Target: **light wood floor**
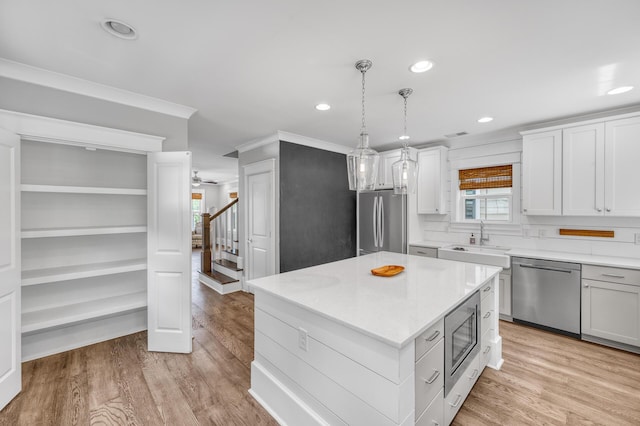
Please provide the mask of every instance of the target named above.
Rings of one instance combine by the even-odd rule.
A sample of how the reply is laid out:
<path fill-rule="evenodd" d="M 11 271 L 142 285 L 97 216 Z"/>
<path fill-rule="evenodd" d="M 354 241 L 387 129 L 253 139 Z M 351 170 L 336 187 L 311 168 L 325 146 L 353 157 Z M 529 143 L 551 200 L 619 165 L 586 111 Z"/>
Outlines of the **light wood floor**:
<path fill-rule="evenodd" d="M 0 413 L 0 425 L 236 425 L 272 425 L 276 424 L 246 391 L 250 386 L 250 363 L 253 357 L 253 297 L 242 292 L 221 296 L 193 280 L 193 314 L 194 352 L 189 355 L 146 353 L 146 333 L 140 333 L 23 364 L 23 392 Z M 585 424 L 622 425 L 640 425 L 640 356 L 501 321 L 504 363 L 501 371 L 485 370 L 454 421 L 454 425 L 581 425 Z"/>

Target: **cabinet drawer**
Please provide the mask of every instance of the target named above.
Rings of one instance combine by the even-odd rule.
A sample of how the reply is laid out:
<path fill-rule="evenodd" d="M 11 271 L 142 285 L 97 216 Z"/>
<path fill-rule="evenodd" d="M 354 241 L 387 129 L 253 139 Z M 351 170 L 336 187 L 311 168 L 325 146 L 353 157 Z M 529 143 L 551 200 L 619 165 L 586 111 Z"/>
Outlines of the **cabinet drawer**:
<path fill-rule="evenodd" d="M 491 282 L 484 285 L 480 290 L 481 300 L 484 302 L 485 299 L 494 292 L 494 281 L 492 280 Z"/>
<path fill-rule="evenodd" d="M 484 335 L 489 328 L 491 328 L 491 324 L 493 324 L 493 318 L 495 314 L 495 301 L 494 297 L 488 297 L 482 300 L 481 305 L 481 312 L 480 316 L 481 326 L 481 335 Z"/>
<path fill-rule="evenodd" d="M 493 332 L 493 329 L 488 329 L 482 336 L 480 342 L 481 342 L 480 357 L 479 364 L 480 362 L 480 370 L 481 372 L 488 363 L 491 357 Z"/>
<path fill-rule="evenodd" d="M 416 363 L 415 378 L 415 412 L 419 414 L 424 410 L 438 393 L 443 389 L 444 383 L 444 376 L 443 372 L 444 366 L 444 339 L 440 339 L 436 345 L 430 350 Z"/>
<path fill-rule="evenodd" d="M 627 269 L 601 266 L 583 265 L 582 268 L 582 278 L 595 280 L 612 282 L 640 286 L 640 270 Z"/>
<path fill-rule="evenodd" d="M 412 255 L 416 255 L 420 256 L 427 257 L 437 258 L 438 251 L 437 248 L 432 247 L 428 247 L 414 246 L 410 245 L 409 248 L 409 254 Z"/>
<path fill-rule="evenodd" d="M 465 371 L 453 388 L 445 398 L 444 405 L 444 420 L 446 425 L 450 424 L 460 408 L 480 374 L 481 373 L 479 363 L 480 353 L 474 359 Z"/>
<path fill-rule="evenodd" d="M 420 417 L 416 421 L 415 426 L 436 426 L 444 424 L 443 399 L 444 390 L 441 389 L 437 396 L 432 400 L 430 405 Z"/>
<path fill-rule="evenodd" d="M 422 334 L 415 339 L 415 359 L 417 360 L 437 343 L 444 335 L 444 321 L 440 320 L 435 324 L 422 333 Z"/>

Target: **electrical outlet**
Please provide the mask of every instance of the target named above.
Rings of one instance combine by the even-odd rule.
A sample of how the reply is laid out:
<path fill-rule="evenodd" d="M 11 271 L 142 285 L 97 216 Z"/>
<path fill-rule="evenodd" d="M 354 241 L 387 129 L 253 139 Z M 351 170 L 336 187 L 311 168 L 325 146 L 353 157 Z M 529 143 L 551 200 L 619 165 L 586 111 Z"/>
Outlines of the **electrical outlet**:
<path fill-rule="evenodd" d="M 308 332 L 304 329 L 300 327 L 299 326 L 298 334 L 299 332 L 298 339 L 298 344 L 299 348 L 305 351 L 308 351 Z"/>
<path fill-rule="evenodd" d="M 640 233 L 636 233 L 635 236 L 635 243 L 636 245 L 640 245 Z"/>

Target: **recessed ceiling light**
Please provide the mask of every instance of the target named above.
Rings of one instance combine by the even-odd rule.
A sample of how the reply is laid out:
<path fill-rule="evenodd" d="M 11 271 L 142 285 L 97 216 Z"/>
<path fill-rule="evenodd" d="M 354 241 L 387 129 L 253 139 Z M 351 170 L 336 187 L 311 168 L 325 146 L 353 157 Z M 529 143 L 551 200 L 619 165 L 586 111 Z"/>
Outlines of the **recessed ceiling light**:
<path fill-rule="evenodd" d="M 102 28 L 110 34 L 120 38 L 132 40 L 138 37 L 136 30 L 131 26 L 121 21 L 113 19 L 106 19 L 101 22 Z"/>
<path fill-rule="evenodd" d="M 316 109 L 320 111 L 326 111 L 330 109 L 332 107 L 328 104 L 324 103 L 320 103 L 315 106 Z"/>
<path fill-rule="evenodd" d="M 410 138 L 410 136 L 406 135 L 402 135 L 401 137 L 400 135 L 398 139 L 401 140 L 409 140 Z"/>
<path fill-rule="evenodd" d="M 430 61 L 426 60 L 422 60 L 417 62 L 412 65 L 411 64 L 410 71 L 411 71 L 415 73 L 421 73 L 425 72 L 429 70 L 433 67 L 433 63 Z"/>
<path fill-rule="evenodd" d="M 479 123 L 487 123 L 493 121 L 493 117 L 486 116 L 486 117 L 479 118 L 477 121 Z"/>
<path fill-rule="evenodd" d="M 631 86 L 621 86 L 623 87 L 614 88 L 607 92 L 608 95 L 612 95 L 624 93 L 630 91 L 635 87 Z"/>

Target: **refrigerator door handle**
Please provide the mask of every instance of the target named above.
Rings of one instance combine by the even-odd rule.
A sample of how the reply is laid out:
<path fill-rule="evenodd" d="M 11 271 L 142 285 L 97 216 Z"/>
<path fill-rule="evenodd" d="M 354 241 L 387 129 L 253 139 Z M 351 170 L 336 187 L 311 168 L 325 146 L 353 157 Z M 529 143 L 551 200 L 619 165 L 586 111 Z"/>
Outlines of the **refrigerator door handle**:
<path fill-rule="evenodd" d="M 374 199 L 373 208 L 372 220 L 373 224 L 373 233 L 374 247 L 378 247 L 377 225 L 377 219 L 378 203 L 378 199 L 377 195 Z"/>
<path fill-rule="evenodd" d="M 381 249 L 384 245 L 384 218 L 383 199 L 381 196 L 380 199 L 378 206 L 379 233 L 378 237 L 379 241 L 379 246 Z"/>

